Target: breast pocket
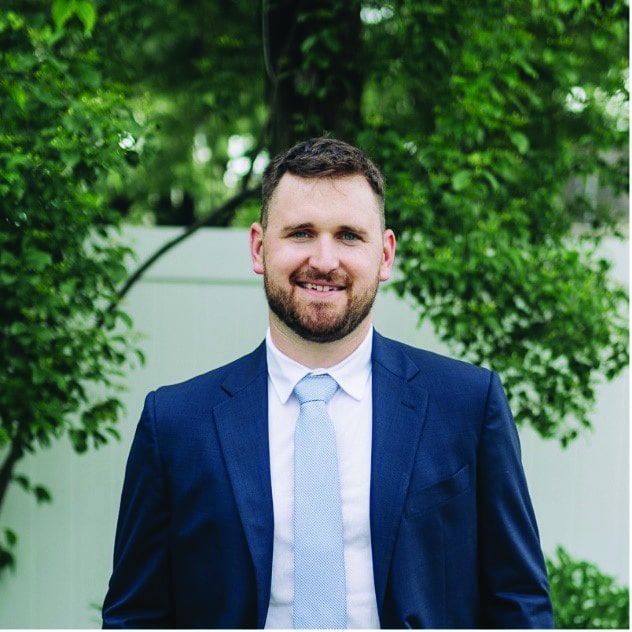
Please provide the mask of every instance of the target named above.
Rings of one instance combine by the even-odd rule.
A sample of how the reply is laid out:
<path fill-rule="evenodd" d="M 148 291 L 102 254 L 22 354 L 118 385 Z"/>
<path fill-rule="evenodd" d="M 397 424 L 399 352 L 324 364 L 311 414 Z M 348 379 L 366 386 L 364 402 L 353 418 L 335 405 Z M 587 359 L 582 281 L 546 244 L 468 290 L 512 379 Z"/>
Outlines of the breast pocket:
<path fill-rule="evenodd" d="M 454 474 L 447 478 L 422 489 L 414 492 L 407 502 L 406 507 L 406 516 L 413 517 L 443 504 L 465 492 L 472 486 L 470 465 L 465 465 Z"/>

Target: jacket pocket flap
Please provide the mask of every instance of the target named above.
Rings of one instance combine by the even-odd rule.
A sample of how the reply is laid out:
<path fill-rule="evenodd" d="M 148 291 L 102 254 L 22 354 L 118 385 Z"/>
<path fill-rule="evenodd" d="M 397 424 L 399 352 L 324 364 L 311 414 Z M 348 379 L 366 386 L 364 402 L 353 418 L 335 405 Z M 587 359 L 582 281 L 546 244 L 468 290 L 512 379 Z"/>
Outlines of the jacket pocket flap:
<path fill-rule="evenodd" d="M 414 493 L 407 503 L 406 514 L 412 516 L 443 503 L 455 497 L 470 487 L 470 465 L 465 465 L 454 474 L 448 478 L 440 481 L 422 489 Z"/>

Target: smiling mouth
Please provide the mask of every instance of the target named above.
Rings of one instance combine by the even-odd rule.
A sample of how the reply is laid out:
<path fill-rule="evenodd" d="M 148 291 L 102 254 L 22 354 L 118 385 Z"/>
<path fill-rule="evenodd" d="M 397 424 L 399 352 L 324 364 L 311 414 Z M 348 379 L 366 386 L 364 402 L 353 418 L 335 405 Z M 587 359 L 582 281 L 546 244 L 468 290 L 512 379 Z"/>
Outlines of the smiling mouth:
<path fill-rule="evenodd" d="M 341 291 L 345 288 L 344 287 L 312 283 L 313 282 L 298 282 L 296 284 L 305 289 L 312 290 L 323 293 L 327 293 Z"/>

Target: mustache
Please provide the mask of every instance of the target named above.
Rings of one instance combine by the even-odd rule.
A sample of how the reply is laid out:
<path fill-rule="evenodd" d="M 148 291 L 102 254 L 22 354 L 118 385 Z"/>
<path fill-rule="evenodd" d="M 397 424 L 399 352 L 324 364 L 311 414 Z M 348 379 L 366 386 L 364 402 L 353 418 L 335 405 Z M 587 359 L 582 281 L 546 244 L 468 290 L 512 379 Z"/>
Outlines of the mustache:
<path fill-rule="evenodd" d="M 290 275 L 290 280 L 295 283 L 298 279 L 302 282 L 322 282 L 337 285 L 347 286 L 351 285 L 351 280 L 348 274 L 338 271 L 334 271 L 327 273 L 320 272 L 309 268 L 302 270 L 297 270 Z"/>

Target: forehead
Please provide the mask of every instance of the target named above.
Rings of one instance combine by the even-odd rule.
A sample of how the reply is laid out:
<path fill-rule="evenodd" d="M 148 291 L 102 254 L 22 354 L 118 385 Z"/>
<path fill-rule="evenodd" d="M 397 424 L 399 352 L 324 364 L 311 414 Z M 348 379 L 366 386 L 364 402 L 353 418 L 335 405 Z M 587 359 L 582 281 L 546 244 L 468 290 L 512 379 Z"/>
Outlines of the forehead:
<path fill-rule="evenodd" d="M 268 221 L 272 222 L 298 219 L 307 220 L 306 215 L 318 219 L 342 219 L 346 216 L 353 215 L 356 221 L 364 217 L 367 222 L 380 221 L 380 201 L 365 178 L 359 174 L 340 177 L 306 178 L 287 173 L 281 178 L 270 200 Z"/>

